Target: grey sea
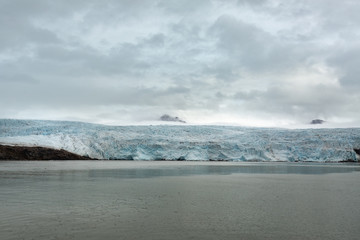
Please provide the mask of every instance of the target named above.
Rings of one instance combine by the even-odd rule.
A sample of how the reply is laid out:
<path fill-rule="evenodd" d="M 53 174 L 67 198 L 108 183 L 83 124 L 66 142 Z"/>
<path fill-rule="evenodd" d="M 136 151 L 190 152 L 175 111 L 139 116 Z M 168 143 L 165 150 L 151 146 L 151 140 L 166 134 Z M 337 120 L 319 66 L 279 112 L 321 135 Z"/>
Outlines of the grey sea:
<path fill-rule="evenodd" d="M 0 240 L 21 239 L 75 239 L 79 240 L 100 239 L 222 239 L 328 239 L 360 239 L 360 164 L 274 163 L 197 162 L 100 161 L 34 161 L 24 162 L 2 161 L 0 165 Z"/>

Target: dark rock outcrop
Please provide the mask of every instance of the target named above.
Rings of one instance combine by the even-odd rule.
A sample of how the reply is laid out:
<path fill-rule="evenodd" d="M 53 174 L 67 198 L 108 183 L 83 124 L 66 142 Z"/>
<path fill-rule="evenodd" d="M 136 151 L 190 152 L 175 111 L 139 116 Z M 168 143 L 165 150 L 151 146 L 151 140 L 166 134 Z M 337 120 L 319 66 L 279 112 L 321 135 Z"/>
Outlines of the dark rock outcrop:
<path fill-rule="evenodd" d="M 0 160 L 96 160 L 86 156 L 82 156 L 66 151 L 62 149 L 60 150 L 44 147 L 38 147 L 16 146 L 0 145 Z"/>
<path fill-rule="evenodd" d="M 160 119 L 161 121 L 165 121 L 176 122 L 186 123 L 185 121 L 177 117 L 173 117 L 167 114 L 165 114 L 161 116 Z"/>
<path fill-rule="evenodd" d="M 310 124 L 323 124 L 325 121 L 321 119 L 315 119 L 311 121 Z"/>
<path fill-rule="evenodd" d="M 360 149 L 354 149 L 355 153 L 359 155 L 360 155 Z"/>

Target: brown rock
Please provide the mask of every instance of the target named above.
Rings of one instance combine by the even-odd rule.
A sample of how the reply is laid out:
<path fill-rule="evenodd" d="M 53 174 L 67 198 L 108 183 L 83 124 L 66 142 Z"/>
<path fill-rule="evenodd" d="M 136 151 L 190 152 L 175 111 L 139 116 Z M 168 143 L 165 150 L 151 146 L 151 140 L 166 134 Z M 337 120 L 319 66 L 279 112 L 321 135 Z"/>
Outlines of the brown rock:
<path fill-rule="evenodd" d="M 44 147 L 38 147 L 16 146 L 0 145 L 0 160 L 96 160 L 89 157 L 76 154 L 66 151 L 62 149 L 61 150 Z"/>

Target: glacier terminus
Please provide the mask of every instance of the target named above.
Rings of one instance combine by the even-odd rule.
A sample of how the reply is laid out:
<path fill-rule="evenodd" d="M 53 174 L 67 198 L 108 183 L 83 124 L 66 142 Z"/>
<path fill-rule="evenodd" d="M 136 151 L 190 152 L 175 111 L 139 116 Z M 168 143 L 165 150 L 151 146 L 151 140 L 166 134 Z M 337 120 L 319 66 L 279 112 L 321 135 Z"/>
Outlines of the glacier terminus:
<path fill-rule="evenodd" d="M 66 150 L 74 153 L 99 159 L 122 160 L 186 160 L 263 161 L 282 161 L 293 162 L 300 161 L 323 162 L 359 161 L 360 137 L 360 128 L 312 129 L 253 128 L 249 127 L 198 125 L 159 125 L 137 126 L 111 126 L 79 122 L 35 120 L 0 119 L 0 144 L 35 146 L 43 146 Z"/>

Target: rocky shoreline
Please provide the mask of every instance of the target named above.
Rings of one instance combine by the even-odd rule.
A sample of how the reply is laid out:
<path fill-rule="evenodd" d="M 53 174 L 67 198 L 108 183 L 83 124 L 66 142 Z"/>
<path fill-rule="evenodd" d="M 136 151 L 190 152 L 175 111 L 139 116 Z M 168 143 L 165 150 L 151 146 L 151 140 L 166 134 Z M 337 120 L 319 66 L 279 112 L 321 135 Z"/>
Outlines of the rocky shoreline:
<path fill-rule="evenodd" d="M 32 147 L 28 146 L 20 146 L 0 145 L 0 160 L 97 160 L 92 158 L 72 153 L 62 149 L 61 150 L 44 147 L 40 147 L 36 146 Z"/>

